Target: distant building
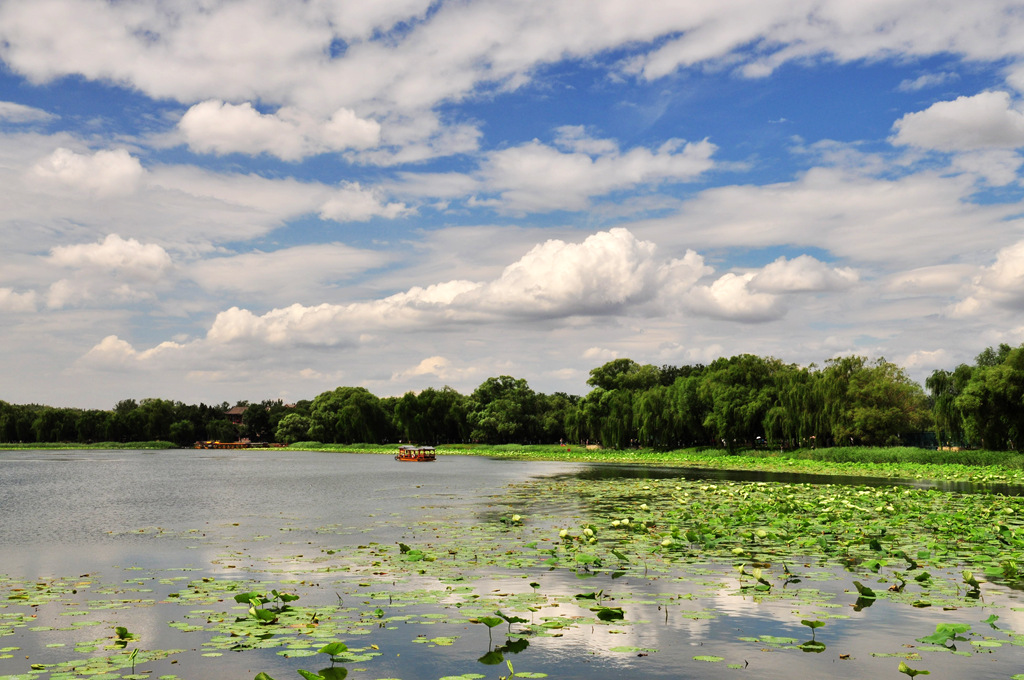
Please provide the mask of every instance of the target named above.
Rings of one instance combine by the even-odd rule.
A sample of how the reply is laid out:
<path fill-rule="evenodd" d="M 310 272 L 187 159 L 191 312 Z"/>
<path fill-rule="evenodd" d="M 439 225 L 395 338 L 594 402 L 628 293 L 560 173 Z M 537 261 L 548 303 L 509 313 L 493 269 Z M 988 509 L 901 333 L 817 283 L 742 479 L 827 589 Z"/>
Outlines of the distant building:
<path fill-rule="evenodd" d="M 225 412 L 225 414 L 231 423 L 241 426 L 243 423 L 243 416 L 249 406 L 236 406 Z"/>

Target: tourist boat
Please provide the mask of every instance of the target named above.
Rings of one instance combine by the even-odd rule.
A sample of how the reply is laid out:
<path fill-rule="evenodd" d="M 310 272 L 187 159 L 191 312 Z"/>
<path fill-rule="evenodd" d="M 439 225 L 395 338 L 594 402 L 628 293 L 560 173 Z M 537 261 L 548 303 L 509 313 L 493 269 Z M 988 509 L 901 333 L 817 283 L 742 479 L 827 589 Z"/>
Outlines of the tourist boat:
<path fill-rule="evenodd" d="M 430 446 L 400 446 L 399 451 L 395 456 L 396 460 L 407 462 L 430 462 L 436 460 L 435 448 Z"/>

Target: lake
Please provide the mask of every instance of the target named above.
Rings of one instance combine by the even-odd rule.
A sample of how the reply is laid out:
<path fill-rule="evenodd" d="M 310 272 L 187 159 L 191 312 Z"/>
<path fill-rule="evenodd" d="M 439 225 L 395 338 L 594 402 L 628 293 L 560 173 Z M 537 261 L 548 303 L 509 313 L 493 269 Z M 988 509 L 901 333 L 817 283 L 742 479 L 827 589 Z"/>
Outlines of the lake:
<path fill-rule="evenodd" d="M 942 677 L 1010 678 L 1024 669 L 1024 618 L 1016 571 L 1019 498 L 893 486 L 893 482 L 763 477 L 725 478 L 719 473 L 449 456 L 430 464 L 400 463 L 387 456 L 281 451 L 6 451 L 0 457 L 0 678 L 252 678 L 262 672 L 277 680 L 300 677 L 299 668 L 325 677 L 421 679 L 527 677 L 592 678 L 651 677 L 897 677 L 900 663 Z M 900 513 L 917 506 L 929 507 L 923 531 Z M 804 537 L 791 522 L 802 514 L 823 525 Z M 332 641 L 348 646 L 334 661 L 318 650 Z M 978 589 L 965 582 L 965 567 L 978 573 Z M 235 601 L 240 593 L 261 594 L 263 602 Z M 979 543 L 960 545 L 958 531 Z"/>

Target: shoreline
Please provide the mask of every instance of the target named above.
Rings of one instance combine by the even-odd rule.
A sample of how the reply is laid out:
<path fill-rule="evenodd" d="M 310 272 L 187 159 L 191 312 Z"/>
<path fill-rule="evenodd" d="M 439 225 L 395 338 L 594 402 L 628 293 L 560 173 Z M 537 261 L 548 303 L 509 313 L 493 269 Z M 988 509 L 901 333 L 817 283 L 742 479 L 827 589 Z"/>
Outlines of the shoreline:
<path fill-rule="evenodd" d="M 493 445 L 458 444 L 436 446 L 437 456 L 470 455 L 503 459 L 589 463 L 727 470 L 754 470 L 836 476 L 853 476 L 892 479 L 896 478 L 1003 484 L 1024 484 L 1024 456 L 1016 452 L 999 452 L 983 450 L 943 451 L 905 447 L 842 447 L 819 449 L 798 449 L 789 451 L 747 450 L 733 455 L 724 450 L 694 448 L 665 451 L 646 449 L 622 450 L 552 445 Z M 187 450 L 165 441 L 144 442 L 100 442 L 89 444 L 64 443 L 0 444 L 0 451 L 37 450 Z M 394 455 L 399 444 L 325 444 L 317 442 L 300 442 L 289 447 L 258 448 L 244 449 L 254 451 L 309 451 L 382 455 Z"/>

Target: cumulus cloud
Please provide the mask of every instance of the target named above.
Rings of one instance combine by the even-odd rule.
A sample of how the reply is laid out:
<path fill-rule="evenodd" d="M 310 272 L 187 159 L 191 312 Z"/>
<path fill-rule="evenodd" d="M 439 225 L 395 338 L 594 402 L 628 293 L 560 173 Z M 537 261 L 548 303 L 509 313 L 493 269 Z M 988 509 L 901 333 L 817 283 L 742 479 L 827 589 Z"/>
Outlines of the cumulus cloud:
<path fill-rule="evenodd" d="M 593 361 L 598 361 L 604 363 L 619 358 L 620 352 L 606 348 L 596 347 L 597 346 L 586 349 L 582 354 L 583 358 Z"/>
<path fill-rule="evenodd" d="M 378 145 L 380 138 L 380 125 L 374 121 L 358 118 L 351 109 L 341 108 L 325 121 L 317 120 L 313 116 L 293 107 L 283 107 L 273 114 L 262 114 L 248 102 L 237 105 L 211 99 L 192 106 L 180 120 L 179 127 L 191 149 L 198 152 L 219 154 L 238 153 L 253 155 L 267 153 L 287 161 L 297 161 L 309 156 L 327 152 L 369 148 Z"/>
<path fill-rule="evenodd" d="M 458 381 L 481 374 L 478 368 L 472 367 L 461 368 L 453 364 L 451 360 L 442 356 L 431 356 L 420 361 L 417 365 L 401 371 L 393 372 L 391 379 L 393 383 L 426 376 L 441 381 Z"/>
<path fill-rule="evenodd" d="M 709 285 L 696 286 L 691 291 L 685 304 L 694 312 L 716 318 L 747 322 L 762 322 L 781 318 L 785 311 L 780 297 L 768 293 L 751 291 L 750 284 L 756 274 L 749 273 L 741 275 L 726 273 Z"/>
<path fill-rule="evenodd" d="M 115 335 L 108 335 L 82 357 L 81 363 L 94 368 L 113 370 L 136 369 L 142 369 L 151 366 L 153 362 L 162 359 L 173 359 L 183 347 L 179 344 L 172 342 L 164 342 L 148 350 L 138 351 L 129 343 Z"/>
<path fill-rule="evenodd" d="M 777 319 L 785 313 L 782 293 L 837 290 L 852 285 L 857 276 L 849 270 L 828 267 L 814 259 L 777 260 L 758 273 L 724 274 L 706 285 L 699 282 L 713 271 L 696 252 L 690 251 L 681 258 L 667 259 L 658 255 L 656 244 L 638 239 L 625 228 L 596 233 L 575 244 L 554 238 L 536 246 L 490 281 L 453 280 L 424 287 L 416 286 L 383 298 L 346 304 L 290 305 L 260 314 L 237 306 L 218 313 L 205 336 L 181 346 L 199 354 L 217 352 L 219 348 L 249 349 L 309 346 L 322 347 L 351 347 L 380 342 L 381 333 L 399 331 L 426 332 L 448 330 L 460 324 L 495 325 L 584 317 L 694 315 L 747 323 Z M 393 374 L 402 378 L 413 376 L 415 371 L 458 374 L 439 357 L 433 357 L 417 367 Z M 110 341 L 105 351 L 134 357 L 121 342 Z M 774 294 L 755 289 L 751 282 L 763 274 L 762 285 L 780 293 Z M 594 348 L 586 358 L 612 356 L 612 350 Z"/>
<path fill-rule="evenodd" d="M 375 217 L 393 219 L 413 212 L 402 202 L 386 202 L 384 192 L 378 188 L 364 188 L 357 182 L 347 182 L 342 184 L 320 208 L 321 219 L 344 222 L 367 221 Z"/>
<path fill-rule="evenodd" d="M 0 101 L 0 122 L 21 123 L 32 123 L 45 122 L 58 118 L 56 116 L 40 109 L 12 102 Z"/>
<path fill-rule="evenodd" d="M 607 313 L 628 304 L 641 304 L 655 296 L 663 269 L 655 258 L 656 245 L 640 241 L 628 231 L 620 228 L 594 234 L 578 244 L 553 239 L 536 246 L 518 261 L 507 267 L 499 278 L 480 289 L 480 307 L 491 303 L 504 312 L 532 316 Z"/>
<path fill-rule="evenodd" d="M 23 293 L 19 293 L 8 287 L 0 287 L 0 311 L 7 312 L 32 312 L 36 310 L 36 293 L 33 291 L 28 291 Z"/>
<path fill-rule="evenodd" d="M 848 289 L 858 282 L 859 276 L 855 270 L 847 267 L 832 267 L 808 255 L 802 255 L 792 259 L 781 257 L 759 270 L 740 274 L 726 273 L 707 285 L 696 285 L 680 297 L 683 303 L 692 312 L 722 319 L 752 323 L 763 322 L 781 318 L 787 313 L 784 294 L 825 293 Z"/>
<path fill-rule="evenodd" d="M 105 304 L 146 300 L 154 296 L 153 287 L 160 284 L 165 276 L 173 267 L 169 254 L 158 244 L 143 244 L 133 238 L 125 239 L 116 234 L 110 234 L 101 243 L 81 244 L 53 247 L 48 259 L 53 265 L 74 270 L 73 277 L 60 279 L 51 284 L 47 293 L 47 306 L 54 309 L 96 301 Z"/>
<path fill-rule="evenodd" d="M 855 284 L 859 278 L 858 274 L 849 267 L 839 268 L 831 267 L 808 255 L 801 255 L 791 260 L 781 257 L 763 268 L 750 279 L 749 286 L 751 290 L 770 293 L 817 292 L 843 290 Z"/>
<path fill-rule="evenodd" d="M 713 167 L 711 158 L 717 147 L 708 141 L 691 142 L 675 139 L 667 141 L 654 151 L 639 146 L 622 153 L 612 140 L 596 140 L 577 135 L 567 137 L 564 131 L 559 136 L 559 143 L 570 151 L 564 152 L 535 140 L 523 145 L 491 153 L 481 166 L 480 175 L 489 191 L 501 196 L 498 204 L 508 209 L 529 211 L 578 210 L 586 207 L 592 197 L 632 188 L 638 185 L 692 181 Z"/>
<path fill-rule="evenodd" d="M 109 150 L 101 150 L 91 154 L 80 154 L 66 148 L 58 148 L 51 154 L 37 163 L 32 169 L 31 174 L 36 178 L 44 181 L 58 184 L 103 198 L 128 195 L 136 191 L 145 173 L 139 161 L 123 149 Z"/>
<path fill-rule="evenodd" d="M 970 294 L 958 303 L 954 309 L 954 314 L 964 316 L 979 313 L 993 306 L 1019 311 L 1024 310 L 1024 240 L 999 250 L 993 264 L 984 268 L 973 278 Z"/>
<path fill-rule="evenodd" d="M 1024 114 L 1013 106 L 1009 93 L 1001 91 L 991 91 L 972 96 L 962 96 L 953 101 L 938 102 L 923 111 L 906 114 L 894 123 L 892 143 L 942 151 L 961 151 L 991 148 L 1015 148 L 1024 146 Z"/>
<path fill-rule="evenodd" d="M 103 271 L 112 271 L 124 272 L 141 279 L 156 280 L 172 267 L 172 262 L 168 253 L 158 244 L 143 244 L 134 238 L 124 239 L 116 234 L 108 234 L 101 243 L 80 244 L 65 246 L 58 246 L 51 249 L 50 261 L 59 266 L 82 269 L 93 268 Z"/>
<path fill-rule="evenodd" d="M 235 307 L 219 313 L 206 336 L 207 341 L 216 344 L 226 344 L 243 340 L 254 340 L 274 346 L 293 345 L 314 345 L 330 347 L 353 343 L 350 329 L 338 322 L 342 317 L 343 307 L 327 304 L 310 307 L 295 304 L 286 308 L 273 310 L 259 317 L 248 310 Z"/>

